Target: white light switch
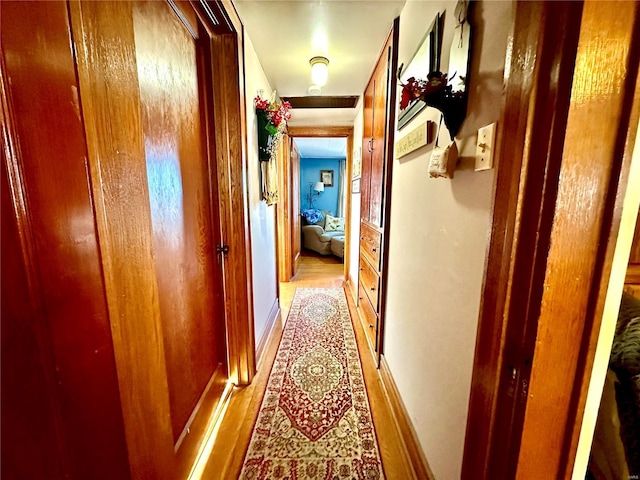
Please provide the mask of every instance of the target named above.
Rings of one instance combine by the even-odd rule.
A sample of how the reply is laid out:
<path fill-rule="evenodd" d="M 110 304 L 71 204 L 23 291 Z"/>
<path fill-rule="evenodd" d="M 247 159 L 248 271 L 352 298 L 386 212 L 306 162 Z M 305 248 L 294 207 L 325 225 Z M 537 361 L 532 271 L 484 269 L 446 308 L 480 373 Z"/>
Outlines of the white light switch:
<path fill-rule="evenodd" d="M 487 170 L 493 168 L 493 162 L 495 138 L 495 133 L 496 123 L 493 123 L 478 130 L 478 135 L 476 152 L 475 171 Z"/>

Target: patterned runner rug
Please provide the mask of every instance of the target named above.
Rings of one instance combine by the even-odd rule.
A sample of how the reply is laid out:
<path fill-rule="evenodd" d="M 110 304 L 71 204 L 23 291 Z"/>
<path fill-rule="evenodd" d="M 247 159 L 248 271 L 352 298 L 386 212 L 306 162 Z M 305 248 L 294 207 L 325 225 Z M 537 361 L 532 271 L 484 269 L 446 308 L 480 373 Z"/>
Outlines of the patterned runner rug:
<path fill-rule="evenodd" d="M 344 292 L 342 288 L 297 288 L 246 456 L 240 478 L 253 480 L 280 479 L 328 479 L 384 479 L 382 467 L 354 333 Z"/>

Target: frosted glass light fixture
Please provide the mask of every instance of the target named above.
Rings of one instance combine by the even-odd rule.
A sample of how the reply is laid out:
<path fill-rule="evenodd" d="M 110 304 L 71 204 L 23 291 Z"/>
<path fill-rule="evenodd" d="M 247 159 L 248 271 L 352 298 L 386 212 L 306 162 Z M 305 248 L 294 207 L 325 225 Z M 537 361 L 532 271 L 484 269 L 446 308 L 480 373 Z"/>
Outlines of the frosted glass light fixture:
<path fill-rule="evenodd" d="M 311 77 L 314 85 L 322 87 L 327 83 L 328 75 L 328 68 L 329 60 L 325 57 L 317 56 L 310 59 L 311 71 Z"/>

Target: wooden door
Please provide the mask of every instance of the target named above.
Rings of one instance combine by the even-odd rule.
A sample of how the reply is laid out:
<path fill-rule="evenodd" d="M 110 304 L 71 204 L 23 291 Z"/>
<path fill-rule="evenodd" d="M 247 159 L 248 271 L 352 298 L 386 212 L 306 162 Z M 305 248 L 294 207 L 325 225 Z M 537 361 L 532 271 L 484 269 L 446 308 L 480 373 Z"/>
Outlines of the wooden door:
<path fill-rule="evenodd" d="M 301 251 L 301 231 L 300 208 L 300 156 L 298 148 L 292 138 L 290 138 L 290 169 L 291 173 L 290 177 L 291 193 L 291 210 L 290 215 L 292 228 L 291 233 L 292 237 L 291 241 L 292 247 L 293 269 L 292 273 L 295 277 Z"/>
<path fill-rule="evenodd" d="M 385 184 L 385 165 L 387 145 L 387 113 L 389 106 L 387 102 L 388 93 L 387 80 L 388 65 L 391 48 L 389 40 L 381 55 L 373 75 L 373 83 L 374 87 L 373 100 L 374 121 L 372 132 L 372 143 L 371 166 L 369 182 L 369 222 L 378 227 L 383 227 L 383 207 Z"/>
<path fill-rule="evenodd" d="M 362 161 L 361 169 L 361 181 L 360 186 L 361 190 L 360 201 L 360 214 L 361 220 L 369 221 L 370 203 L 370 186 L 372 158 L 373 138 L 374 121 L 375 117 L 374 109 L 375 87 L 375 77 L 372 77 L 363 94 L 363 140 L 361 157 Z"/>
<path fill-rule="evenodd" d="M 292 190 L 290 152 L 290 137 L 285 134 L 278 147 L 277 154 L 278 200 L 276 207 L 277 253 L 278 280 L 281 282 L 288 282 L 293 275 L 292 234 L 291 202 L 292 200 L 291 194 Z"/>
<path fill-rule="evenodd" d="M 3 2 L 0 6 L 0 29 L 2 52 L 0 63 L 0 112 L 2 135 L 2 236 L 1 365 L 2 439 L 1 478 L 6 479 L 128 479 L 129 475 L 125 437 L 109 318 L 104 291 L 104 283 L 87 166 L 87 151 L 81 114 L 78 105 L 78 89 L 73 46 L 70 42 L 67 2 Z"/>
<path fill-rule="evenodd" d="M 207 144 L 208 120 L 205 115 L 211 89 L 207 80 L 206 43 L 199 40 L 198 34 L 205 30 L 197 22 L 189 24 L 181 20 L 167 2 L 136 2 L 133 7 L 133 24 L 142 116 L 155 265 L 165 353 L 174 446 L 179 451 L 199 413 L 199 406 L 207 403 L 206 398 L 220 397 L 227 379 L 223 297 L 221 278 L 222 256 L 215 254 L 220 238 L 216 184 L 209 181 L 216 178 L 214 163 L 210 161 L 214 146 Z"/>

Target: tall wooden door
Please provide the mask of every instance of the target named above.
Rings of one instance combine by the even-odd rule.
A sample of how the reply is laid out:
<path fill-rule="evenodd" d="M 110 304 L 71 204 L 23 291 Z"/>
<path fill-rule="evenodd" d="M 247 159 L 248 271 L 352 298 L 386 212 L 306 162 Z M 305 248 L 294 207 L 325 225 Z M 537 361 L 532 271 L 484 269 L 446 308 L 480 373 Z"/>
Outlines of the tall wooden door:
<path fill-rule="evenodd" d="M 73 34 L 83 41 L 79 49 L 80 93 L 91 150 L 92 174 L 101 179 L 93 184 L 99 211 L 97 218 L 105 251 L 105 275 L 109 275 L 107 297 L 113 305 L 126 294 L 125 276 L 108 263 L 130 254 L 127 244 L 120 245 L 122 232 L 131 236 L 130 243 L 144 267 L 144 282 L 151 319 L 146 332 L 128 322 L 114 339 L 121 391 L 145 392 L 150 398 L 123 402 L 129 456 L 139 463 L 131 467 L 135 474 L 151 475 L 150 467 L 155 469 L 154 477 L 184 478 L 197 455 L 209 420 L 224 390 L 228 377 L 222 274 L 223 257 L 221 246 L 213 119 L 213 73 L 210 35 L 189 2 L 142 1 L 138 2 L 91 2 L 71 3 Z M 146 357 L 154 371 L 145 375 L 134 364 Z M 156 446 L 140 430 L 158 428 Z M 154 408 L 140 409 L 137 403 L 154 402 Z M 178 477 L 166 469 L 175 466 Z M 147 382 L 146 392 L 139 382 Z M 144 338 L 152 332 L 155 338 Z"/>
<path fill-rule="evenodd" d="M 300 208 L 300 154 L 297 146 L 291 137 L 289 140 L 291 146 L 290 151 L 290 157 L 291 173 L 290 177 L 291 193 L 291 222 L 292 228 L 291 232 L 292 238 L 293 275 L 295 276 L 298 263 L 300 258 L 301 250 L 301 231 Z"/>
<path fill-rule="evenodd" d="M 221 274 L 222 256 L 215 253 L 220 241 L 216 184 L 209 181 L 216 178 L 214 163 L 209 160 L 214 145 L 207 145 L 207 119 L 205 115 L 211 90 L 207 76 L 207 43 L 198 39 L 204 28 L 195 21 L 181 20 L 167 2 L 136 2 L 133 7 L 133 24 L 142 116 L 156 275 L 158 287 L 169 393 L 173 439 L 178 452 L 191 430 L 191 423 L 197 418 L 199 405 L 208 397 L 220 397 L 227 379 L 223 305 Z"/>

